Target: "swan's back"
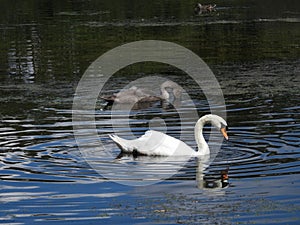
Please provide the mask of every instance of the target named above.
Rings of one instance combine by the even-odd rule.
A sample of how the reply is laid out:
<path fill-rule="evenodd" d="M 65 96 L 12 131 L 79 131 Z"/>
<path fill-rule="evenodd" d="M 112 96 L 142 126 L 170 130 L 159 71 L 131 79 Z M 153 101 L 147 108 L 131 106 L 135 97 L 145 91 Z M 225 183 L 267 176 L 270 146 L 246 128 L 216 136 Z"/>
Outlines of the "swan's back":
<path fill-rule="evenodd" d="M 132 153 L 136 151 L 141 154 L 155 156 L 168 156 L 185 155 L 194 156 L 196 152 L 190 147 L 183 142 L 170 136 L 160 132 L 152 130 L 148 130 L 144 135 L 137 139 L 132 140 L 128 140 L 121 138 L 116 135 L 110 135 L 111 139 L 116 143 L 123 152 L 128 153 Z"/>

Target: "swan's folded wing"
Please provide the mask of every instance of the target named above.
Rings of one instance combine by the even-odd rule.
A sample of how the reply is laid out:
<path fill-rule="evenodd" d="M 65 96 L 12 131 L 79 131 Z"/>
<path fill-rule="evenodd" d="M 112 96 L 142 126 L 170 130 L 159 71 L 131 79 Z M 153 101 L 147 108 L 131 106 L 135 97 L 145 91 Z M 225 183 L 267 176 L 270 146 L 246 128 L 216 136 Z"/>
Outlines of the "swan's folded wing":
<path fill-rule="evenodd" d="M 156 140 L 159 140 L 161 135 L 165 135 L 162 133 L 158 132 L 154 132 L 154 133 L 150 130 L 140 137 L 140 138 L 132 140 L 123 139 L 116 135 L 109 135 L 109 136 L 118 146 L 122 151 L 127 153 L 131 153 L 136 150 L 137 151 L 142 154 L 144 154 L 148 155 L 148 154 L 152 155 L 153 149 L 157 145 Z M 155 136 L 154 138 L 154 134 L 156 134 Z"/>
<path fill-rule="evenodd" d="M 186 144 L 180 140 L 173 137 L 157 131 L 153 131 L 151 130 L 147 132 L 146 131 L 146 135 L 149 135 L 149 141 L 145 143 L 144 141 L 144 145 L 140 150 L 140 152 L 144 152 L 144 148 L 145 149 L 148 155 L 173 156 L 183 155 L 190 156 L 196 152 L 190 147 Z"/>
<path fill-rule="evenodd" d="M 152 130 L 148 130 L 141 138 L 138 138 L 142 141 L 142 145 L 141 145 L 139 150 L 138 151 L 143 154 L 151 155 L 164 156 L 169 156 L 173 155 L 176 150 L 177 146 L 179 146 L 181 141 L 163 133 L 156 131 Z"/>
<path fill-rule="evenodd" d="M 179 140 L 165 134 L 157 131 L 149 130 L 144 135 L 137 139 L 132 140 L 128 140 L 121 138 L 116 135 L 110 135 L 111 139 L 116 143 L 123 152 L 131 153 L 135 151 L 145 155 L 161 156 L 184 155 L 190 155 L 195 151 L 192 149 L 183 142 Z"/>

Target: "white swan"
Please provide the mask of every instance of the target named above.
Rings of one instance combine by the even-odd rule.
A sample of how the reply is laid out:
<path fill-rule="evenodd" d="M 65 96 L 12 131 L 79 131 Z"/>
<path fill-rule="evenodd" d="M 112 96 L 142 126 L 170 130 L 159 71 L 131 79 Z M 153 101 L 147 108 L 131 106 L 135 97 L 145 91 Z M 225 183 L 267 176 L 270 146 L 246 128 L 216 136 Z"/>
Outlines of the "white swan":
<path fill-rule="evenodd" d="M 133 140 L 128 140 L 121 138 L 116 135 L 108 135 L 118 146 L 124 153 L 136 153 L 144 155 L 157 156 L 195 156 L 199 156 L 206 155 L 210 153 L 208 145 L 205 140 L 202 133 L 204 125 L 207 123 L 210 123 L 218 129 L 220 130 L 226 140 L 228 140 L 228 137 L 226 131 L 227 124 L 225 120 L 219 116 L 211 114 L 209 114 L 200 118 L 197 122 L 195 126 L 195 139 L 197 143 L 198 147 L 198 151 L 196 151 L 183 142 L 175 138 L 160 132 L 152 130 L 147 131 L 144 135 L 137 139 Z"/>
<path fill-rule="evenodd" d="M 183 90 L 179 85 L 172 81 L 168 80 L 163 83 L 162 83 L 160 87 L 161 95 L 159 96 L 156 95 L 150 91 L 145 89 L 136 87 L 137 86 L 132 86 L 131 88 L 124 90 L 116 94 L 114 94 L 110 96 L 101 96 L 101 98 L 111 104 L 114 103 L 129 104 L 139 102 L 137 101 L 144 102 L 151 102 L 155 101 L 164 100 L 170 101 L 170 95 L 167 89 L 171 89 L 173 94 L 174 100 L 178 99 L 180 98 L 183 91 Z"/>

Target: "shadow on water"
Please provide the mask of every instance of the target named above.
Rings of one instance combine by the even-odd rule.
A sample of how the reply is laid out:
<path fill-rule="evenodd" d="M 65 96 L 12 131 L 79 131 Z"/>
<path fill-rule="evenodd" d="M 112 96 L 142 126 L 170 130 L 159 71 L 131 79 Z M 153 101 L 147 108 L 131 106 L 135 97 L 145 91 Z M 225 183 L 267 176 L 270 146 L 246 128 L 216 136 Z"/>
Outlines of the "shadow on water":
<path fill-rule="evenodd" d="M 228 223 L 291 224 L 299 222 L 300 124 L 299 88 L 300 84 L 299 51 L 300 36 L 299 29 L 299 1 L 234 1 L 226 2 L 216 1 L 216 12 L 194 15 L 195 1 L 129 1 L 118 1 L 58 2 L 24 1 L 16 3 L 4 1 L 0 13 L 1 48 L 0 65 L 0 118 L 0 219 L 2 224 L 63 223 L 92 224 L 104 222 L 119 223 L 197 224 Z M 119 151 L 118 147 L 108 138 L 108 134 L 116 132 L 125 138 L 133 135 L 138 138 L 149 128 L 166 132 L 195 148 L 193 129 L 195 121 L 190 118 L 180 118 L 179 113 L 187 114 L 194 109 L 200 116 L 210 112 L 207 101 L 193 80 L 171 66 L 152 63 L 133 65 L 118 72 L 105 87 L 107 93 L 117 92 L 133 80 L 148 75 L 158 75 L 169 78 L 183 86 L 192 101 L 182 103 L 177 108 L 169 107 L 165 108 L 158 104 L 132 110 L 129 117 L 124 118 L 122 112 L 104 109 L 104 103 L 99 100 L 95 113 L 97 132 L 112 157 L 99 159 L 99 164 L 105 172 L 116 177 L 110 180 L 95 171 L 82 156 L 73 135 L 72 104 L 76 86 L 88 65 L 106 51 L 121 44 L 142 39 L 157 39 L 175 42 L 192 50 L 207 62 L 219 81 L 226 101 L 229 141 L 223 143 L 221 150 L 209 166 L 205 166 L 205 161 L 194 158 L 157 163 L 158 158 L 126 156 L 116 161 Z M 206 185 L 213 187 L 218 185 L 228 167 L 229 186 L 225 188 L 202 188 Z M 138 183 L 145 179 L 155 181 L 151 186 L 129 186 L 121 184 L 127 181 Z M 132 168 L 139 168 L 139 181 L 132 173 Z M 155 174 L 167 173 L 168 179 L 162 179 Z M 113 128 L 111 121 L 112 114 L 118 119 Z M 209 137 L 210 127 L 206 127 L 204 131 L 205 137 Z M 218 135 L 216 130 L 212 129 L 212 136 Z M 149 170 L 143 170 L 143 165 L 148 165 Z"/>

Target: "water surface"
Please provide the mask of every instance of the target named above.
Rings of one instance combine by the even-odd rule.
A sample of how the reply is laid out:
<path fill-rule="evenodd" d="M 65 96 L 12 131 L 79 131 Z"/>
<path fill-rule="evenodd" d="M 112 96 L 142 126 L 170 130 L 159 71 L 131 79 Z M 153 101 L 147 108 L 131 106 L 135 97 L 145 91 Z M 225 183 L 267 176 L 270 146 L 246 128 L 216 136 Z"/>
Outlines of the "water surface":
<path fill-rule="evenodd" d="M 1 117 L 0 130 L 0 219 L 3 224 L 63 223 L 88 224 L 109 223 L 144 224 L 234 224 L 238 223 L 279 224 L 299 224 L 300 122 L 299 88 L 300 84 L 299 34 L 300 10 L 299 1 L 271 1 L 215 1 L 218 7 L 216 12 L 193 15 L 194 1 L 121 1 L 55 2 L 25 1 L 18 2 L 4 1 L 0 16 L 1 43 L 0 72 L 0 113 Z M 224 143 L 214 161 L 205 171 L 201 170 L 202 163 L 193 158 L 181 162 L 160 162 L 161 167 L 143 171 L 144 176 L 152 179 L 156 171 L 173 175 L 149 186 L 131 186 L 119 184 L 129 180 L 138 185 L 142 181 L 123 170 L 119 164 L 138 165 L 153 165 L 153 158 L 124 157 L 117 163 L 110 159 L 100 161 L 108 173 L 119 167 L 122 176 L 109 180 L 99 174 L 84 160 L 74 139 L 72 121 L 72 103 L 77 84 L 90 63 L 106 51 L 125 43 L 146 39 L 153 39 L 175 42 L 193 51 L 207 63 L 220 83 L 225 97 L 230 140 Z M 113 157 L 120 152 L 107 136 L 114 131 L 111 122 L 111 114 L 119 116 L 120 128 L 118 132 L 125 137 L 132 133 L 138 137 L 149 128 L 166 131 L 170 135 L 179 138 L 196 148 L 193 133 L 194 121 L 187 117 L 181 121 L 177 113 L 195 111 L 201 116 L 211 111 L 203 93 L 191 78 L 178 69 L 157 63 L 145 63 L 125 68 L 114 75 L 106 86 L 106 93 L 116 92 L 133 80 L 146 76 L 159 76 L 174 80 L 183 86 L 193 101 L 182 104 L 179 109 L 163 108 L 157 103 L 147 109 L 132 110 L 130 118 L 130 130 L 121 124 L 129 119 L 122 117 L 122 111 L 112 111 L 99 100 L 95 116 L 99 137 L 107 146 Z M 206 178 L 218 177 L 228 167 L 229 188 L 199 188 L 199 177 L 204 174 Z M 155 122 L 155 118 L 161 118 L 165 125 Z M 179 163 L 181 167 L 177 172 L 172 172 Z M 205 137 L 209 136 L 209 126 L 205 131 Z M 212 135 L 218 135 L 214 129 Z"/>

